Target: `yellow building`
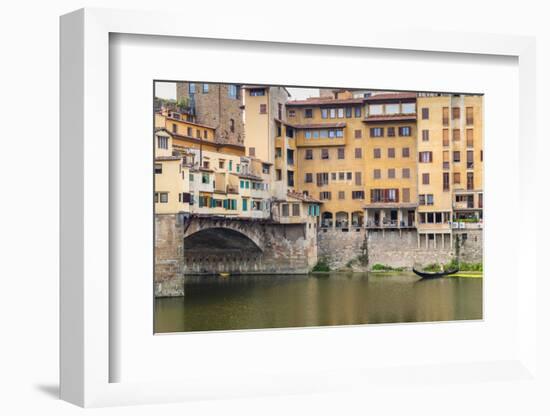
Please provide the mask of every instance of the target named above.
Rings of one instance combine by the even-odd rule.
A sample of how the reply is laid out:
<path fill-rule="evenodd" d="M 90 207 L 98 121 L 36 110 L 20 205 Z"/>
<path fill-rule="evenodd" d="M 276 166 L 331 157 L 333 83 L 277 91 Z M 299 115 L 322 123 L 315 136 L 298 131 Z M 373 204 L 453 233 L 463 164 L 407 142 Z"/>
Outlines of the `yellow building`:
<path fill-rule="evenodd" d="M 481 228 L 483 197 L 482 185 L 483 181 L 483 134 L 482 123 L 483 101 L 482 96 L 470 95 L 435 94 L 418 94 L 418 157 L 419 245 L 429 247 L 452 248 L 452 228 Z"/>
<path fill-rule="evenodd" d="M 322 202 L 321 226 L 342 228 L 359 227 L 363 226 L 363 205 L 365 201 L 365 178 L 364 174 L 365 154 L 365 139 L 363 121 L 363 99 L 354 99 L 350 95 L 340 94 L 338 100 L 330 97 L 291 101 L 287 103 L 287 124 L 293 129 L 295 148 L 292 152 L 296 189 Z"/>
<path fill-rule="evenodd" d="M 364 121 L 366 132 L 366 155 L 365 166 L 367 202 L 365 205 L 367 222 L 367 227 L 373 229 L 399 229 L 416 227 L 417 185 L 416 139 L 417 135 L 416 120 L 416 93 L 385 93 L 372 95 L 365 99 L 366 116 Z"/>

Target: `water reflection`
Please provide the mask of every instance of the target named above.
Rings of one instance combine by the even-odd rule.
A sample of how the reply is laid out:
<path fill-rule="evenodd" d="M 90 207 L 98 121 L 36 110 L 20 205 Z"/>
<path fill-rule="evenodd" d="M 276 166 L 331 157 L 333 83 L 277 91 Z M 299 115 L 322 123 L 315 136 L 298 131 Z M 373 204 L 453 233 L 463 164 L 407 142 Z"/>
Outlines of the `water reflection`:
<path fill-rule="evenodd" d="M 188 277 L 185 286 L 186 296 L 181 298 L 164 298 L 155 300 L 155 332 L 165 332 L 297 327 L 336 325 L 482 319 L 482 279 L 470 278 L 447 278 L 421 281 L 413 274 L 400 274 L 379 276 L 372 274 L 336 274 L 312 276 L 234 276 L 227 278 L 211 277 Z"/>

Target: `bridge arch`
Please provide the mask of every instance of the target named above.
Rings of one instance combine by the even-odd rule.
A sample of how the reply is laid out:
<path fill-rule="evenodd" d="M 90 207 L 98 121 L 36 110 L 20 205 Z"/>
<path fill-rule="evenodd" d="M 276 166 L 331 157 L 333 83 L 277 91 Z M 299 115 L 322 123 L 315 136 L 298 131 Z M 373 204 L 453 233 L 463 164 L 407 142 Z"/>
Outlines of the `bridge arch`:
<path fill-rule="evenodd" d="M 262 254 L 263 250 L 258 242 L 252 237 L 238 230 L 232 228 L 222 227 L 207 227 L 195 231 L 185 236 L 183 241 L 184 253 L 203 257 L 213 256 L 217 254 L 230 255 L 241 255 L 245 254 L 252 255 Z"/>

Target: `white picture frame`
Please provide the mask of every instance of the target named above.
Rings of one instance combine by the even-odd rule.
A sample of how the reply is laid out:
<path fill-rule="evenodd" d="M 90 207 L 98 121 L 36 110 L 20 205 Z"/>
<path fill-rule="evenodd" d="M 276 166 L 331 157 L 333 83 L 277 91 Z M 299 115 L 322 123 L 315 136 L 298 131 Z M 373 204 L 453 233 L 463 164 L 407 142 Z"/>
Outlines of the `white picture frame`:
<path fill-rule="evenodd" d="M 521 224 L 527 225 L 528 207 L 534 204 L 536 158 L 535 63 L 535 42 L 533 38 L 513 36 L 464 33 L 437 33 L 389 27 L 385 30 L 374 27 L 342 27 L 337 35 L 314 26 L 306 31 L 288 28 L 282 32 L 276 24 L 268 23 L 247 35 L 235 34 L 229 25 L 206 26 L 189 19 L 184 26 L 180 24 L 184 16 L 176 14 L 93 9 L 83 9 L 61 17 L 61 365 L 61 398 L 82 407 L 130 404 L 171 402 L 213 397 L 236 397 L 272 394 L 336 391 L 350 387 L 339 380 L 350 377 L 356 384 L 357 391 L 378 384 L 393 383 L 396 378 L 405 384 L 417 381 L 427 390 L 430 383 L 455 381 L 478 383 L 487 380 L 520 384 L 528 379 L 534 388 L 539 388 L 543 376 L 536 362 L 537 336 L 536 280 L 543 278 L 536 266 L 536 227 L 525 227 L 518 255 L 524 276 L 517 294 L 517 353 L 504 360 L 463 363 L 443 362 L 437 365 L 420 363 L 413 368 L 369 368 L 368 372 L 346 368 L 334 369 L 330 376 L 321 381 L 316 373 L 296 374 L 287 368 L 265 380 L 234 381 L 235 374 L 221 374 L 213 387 L 209 380 L 140 382 L 112 382 L 110 367 L 118 358 L 109 341 L 113 336 L 109 311 L 116 307 L 110 294 L 114 290 L 109 279 L 115 260 L 110 257 L 110 172 L 113 168 L 109 155 L 109 98 L 110 94 L 109 59 L 109 36 L 116 33 L 142 35 L 275 42 L 286 44 L 324 45 L 391 50 L 428 51 L 440 53 L 502 55 L 517 58 L 519 67 L 519 106 L 520 140 L 534 145 L 521 147 L 519 151 Z"/>

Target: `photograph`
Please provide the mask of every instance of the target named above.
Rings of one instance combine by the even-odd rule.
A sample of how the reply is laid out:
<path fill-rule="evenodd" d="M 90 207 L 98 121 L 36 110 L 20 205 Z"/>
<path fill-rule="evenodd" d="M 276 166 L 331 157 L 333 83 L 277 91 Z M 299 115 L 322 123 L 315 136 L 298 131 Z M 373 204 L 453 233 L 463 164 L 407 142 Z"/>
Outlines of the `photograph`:
<path fill-rule="evenodd" d="M 154 80 L 151 112 L 154 118 L 152 174 L 154 178 L 153 200 L 154 212 L 154 333 L 165 333 L 476 320 L 483 318 L 483 93 L 401 91 L 376 89 L 242 84 L 181 80 Z"/>

